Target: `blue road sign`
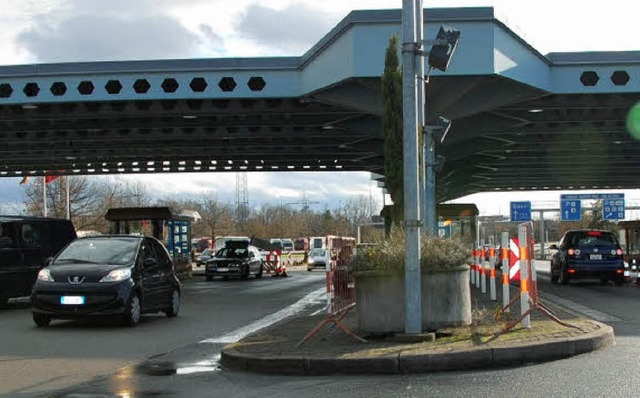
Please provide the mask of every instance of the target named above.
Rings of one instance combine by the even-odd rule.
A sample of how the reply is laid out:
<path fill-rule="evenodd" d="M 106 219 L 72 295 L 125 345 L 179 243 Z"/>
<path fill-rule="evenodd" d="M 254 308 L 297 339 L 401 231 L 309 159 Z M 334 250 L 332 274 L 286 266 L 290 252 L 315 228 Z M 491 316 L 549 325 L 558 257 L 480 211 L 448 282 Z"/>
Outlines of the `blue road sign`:
<path fill-rule="evenodd" d="M 561 221 L 577 221 L 581 220 L 581 201 L 577 199 L 575 200 L 561 200 Z"/>
<path fill-rule="evenodd" d="M 604 199 L 602 212 L 603 220 L 620 220 L 625 218 L 625 203 L 624 199 Z"/>
<path fill-rule="evenodd" d="M 601 194 L 596 193 L 592 194 L 560 194 L 560 201 L 569 200 L 595 200 L 616 199 L 624 199 L 624 193 L 619 193 Z"/>
<path fill-rule="evenodd" d="M 521 202 L 510 202 L 510 206 L 511 222 L 520 222 L 531 221 L 531 201 L 523 201 Z"/>

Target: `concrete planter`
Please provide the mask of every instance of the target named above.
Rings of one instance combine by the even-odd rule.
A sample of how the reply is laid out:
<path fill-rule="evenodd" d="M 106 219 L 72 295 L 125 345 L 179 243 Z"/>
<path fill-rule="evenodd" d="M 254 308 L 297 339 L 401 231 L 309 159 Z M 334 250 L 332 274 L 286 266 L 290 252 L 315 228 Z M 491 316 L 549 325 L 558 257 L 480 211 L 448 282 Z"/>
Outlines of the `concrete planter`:
<path fill-rule="evenodd" d="M 355 272 L 356 310 L 359 331 L 366 333 L 380 334 L 404 332 L 404 272 L 395 270 L 370 270 Z M 466 325 L 471 324 L 471 298 L 469 282 L 469 266 L 464 265 L 454 268 L 434 268 L 422 271 L 422 326 L 424 332 L 446 327 Z"/>

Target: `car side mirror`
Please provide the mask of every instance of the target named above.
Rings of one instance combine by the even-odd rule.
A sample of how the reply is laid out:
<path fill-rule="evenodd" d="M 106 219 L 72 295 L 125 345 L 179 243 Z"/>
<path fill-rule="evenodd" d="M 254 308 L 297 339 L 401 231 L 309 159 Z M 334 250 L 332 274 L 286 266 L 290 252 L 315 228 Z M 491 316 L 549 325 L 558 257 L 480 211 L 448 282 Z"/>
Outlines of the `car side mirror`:
<path fill-rule="evenodd" d="M 45 267 L 50 265 L 52 263 L 53 259 L 53 257 L 49 257 L 44 260 L 44 265 Z"/>
<path fill-rule="evenodd" d="M 145 258 L 143 261 L 143 268 L 145 269 L 154 267 L 158 265 L 158 262 L 156 258 Z"/>
<path fill-rule="evenodd" d="M 559 250 L 558 246 L 555 244 L 553 244 L 549 246 L 549 249 L 552 250 Z"/>

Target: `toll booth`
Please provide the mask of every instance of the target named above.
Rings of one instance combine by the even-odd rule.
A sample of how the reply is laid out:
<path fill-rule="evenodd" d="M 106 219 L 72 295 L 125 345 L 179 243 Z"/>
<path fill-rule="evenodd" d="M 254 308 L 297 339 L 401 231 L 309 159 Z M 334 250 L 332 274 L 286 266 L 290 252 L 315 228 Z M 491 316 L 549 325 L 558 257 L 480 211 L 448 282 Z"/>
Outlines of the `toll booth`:
<path fill-rule="evenodd" d="M 477 219 L 479 214 L 479 210 L 475 204 L 438 204 L 436 208 L 438 220 L 439 237 L 452 237 L 457 238 L 465 242 L 472 243 L 476 241 Z"/>
<path fill-rule="evenodd" d="M 105 218 L 110 223 L 110 233 L 130 235 L 151 236 L 162 242 L 173 259 L 175 271 L 179 277 L 187 277 L 191 275 L 191 223 L 196 221 L 200 218 L 197 212 L 184 210 L 176 211 L 168 207 L 132 207 L 128 208 L 108 208 Z"/>
<path fill-rule="evenodd" d="M 636 271 L 640 265 L 640 220 L 634 220 L 630 221 L 618 221 L 619 233 L 619 240 L 624 252 L 624 261 L 628 263 L 632 267 L 636 266 Z"/>

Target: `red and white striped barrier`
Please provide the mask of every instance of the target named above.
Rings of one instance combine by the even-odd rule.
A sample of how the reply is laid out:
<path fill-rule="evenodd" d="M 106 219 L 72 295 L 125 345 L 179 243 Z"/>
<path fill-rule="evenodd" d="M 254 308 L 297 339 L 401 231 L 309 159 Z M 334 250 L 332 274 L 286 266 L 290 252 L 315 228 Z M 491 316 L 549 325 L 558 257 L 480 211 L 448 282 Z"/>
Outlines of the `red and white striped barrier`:
<path fill-rule="evenodd" d="M 267 274 L 273 273 L 272 277 L 273 276 L 278 276 L 285 277 L 287 276 L 286 269 L 286 264 L 284 264 L 281 258 L 281 250 L 272 250 L 266 255 L 265 266 L 265 270 Z"/>

